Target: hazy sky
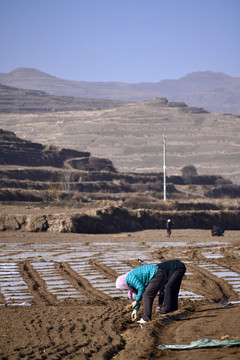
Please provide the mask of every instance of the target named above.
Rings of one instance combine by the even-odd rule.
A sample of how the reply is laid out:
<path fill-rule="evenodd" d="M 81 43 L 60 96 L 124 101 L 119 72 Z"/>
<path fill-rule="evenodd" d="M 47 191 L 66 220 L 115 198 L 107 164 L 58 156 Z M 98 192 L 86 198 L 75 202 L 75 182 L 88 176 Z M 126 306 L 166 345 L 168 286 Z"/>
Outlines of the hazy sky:
<path fill-rule="evenodd" d="M 136 83 L 145 81 L 156 82 L 165 79 L 178 79 L 191 72 L 208 70 L 218 72 L 222 72 L 235 77 L 240 77 L 240 0 L 0 0 L 0 73 L 7 73 L 19 67 L 27 67 L 34 68 L 63 79 L 93 81 L 117 81 L 131 83 Z"/>

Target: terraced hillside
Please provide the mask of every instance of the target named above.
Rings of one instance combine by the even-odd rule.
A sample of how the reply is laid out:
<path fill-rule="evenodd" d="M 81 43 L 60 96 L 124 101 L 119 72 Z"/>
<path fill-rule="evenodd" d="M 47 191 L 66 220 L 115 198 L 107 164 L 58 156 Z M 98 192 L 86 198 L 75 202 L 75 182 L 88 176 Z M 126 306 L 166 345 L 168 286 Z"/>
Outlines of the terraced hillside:
<path fill-rule="evenodd" d="M 239 149 L 240 117 L 226 114 L 212 114 L 201 108 L 191 108 L 182 103 L 172 103 L 163 98 L 135 102 L 117 108 L 95 111 L 74 111 L 38 114 L 0 114 L 0 127 L 6 130 L 14 131 L 18 137 L 44 144 L 51 144 L 56 146 L 90 152 L 95 157 L 110 159 L 117 170 L 123 172 L 161 172 L 163 167 L 163 158 L 162 137 L 165 136 L 167 145 L 166 152 L 167 175 L 180 175 L 183 167 L 189 165 L 194 165 L 200 175 L 220 175 L 236 184 L 240 184 Z"/>
<path fill-rule="evenodd" d="M 140 208 L 170 210 L 174 209 L 179 210 L 207 210 L 238 209 L 237 203 L 229 205 L 217 203 L 209 199 L 219 199 L 223 197 L 231 199 L 239 197 L 239 186 L 234 184 L 220 176 L 210 175 L 198 175 L 196 170 L 193 166 L 182 168 L 182 176 L 166 176 L 167 183 L 166 190 L 168 199 L 174 203 L 163 204 L 161 200 L 163 196 L 163 173 L 121 173 L 116 171 L 111 161 L 105 158 L 97 158 L 86 152 L 39 144 L 18 138 L 13 132 L 4 131 L 0 129 L 0 201 L 22 202 L 26 201 L 48 203 L 70 202 L 69 206 L 79 207 L 88 204 L 94 208 L 98 207 L 97 202 L 101 202 L 103 206 L 111 204 L 115 206 L 123 205 L 128 208 L 136 209 Z M 117 212 L 114 216 L 118 216 L 128 218 L 129 214 L 122 215 Z M 19 223 L 19 228 L 26 220 L 22 219 Z M 108 215 L 113 216 L 113 211 L 108 210 Z M 7 227 L 2 223 L 2 228 Z"/>

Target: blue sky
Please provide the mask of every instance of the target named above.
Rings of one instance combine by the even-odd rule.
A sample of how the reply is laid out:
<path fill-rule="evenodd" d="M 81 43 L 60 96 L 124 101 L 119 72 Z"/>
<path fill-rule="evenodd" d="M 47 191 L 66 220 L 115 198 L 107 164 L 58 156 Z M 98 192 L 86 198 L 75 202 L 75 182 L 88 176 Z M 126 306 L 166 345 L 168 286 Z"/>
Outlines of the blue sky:
<path fill-rule="evenodd" d="M 25 67 L 34 68 L 63 79 L 91 81 L 115 81 L 131 83 L 148 82 L 155 82 L 165 79 L 178 79 L 189 73 L 206 70 L 225 73 L 231 76 L 240 77 L 240 0 L 40 0 L 0 0 L 0 73 L 7 73 L 19 67 Z"/>

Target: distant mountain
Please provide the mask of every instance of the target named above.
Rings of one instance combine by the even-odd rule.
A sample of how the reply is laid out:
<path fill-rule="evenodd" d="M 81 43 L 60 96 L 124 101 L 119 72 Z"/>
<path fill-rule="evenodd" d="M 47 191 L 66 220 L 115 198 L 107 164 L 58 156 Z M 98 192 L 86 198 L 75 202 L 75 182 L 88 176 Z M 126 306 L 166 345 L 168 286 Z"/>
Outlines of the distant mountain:
<path fill-rule="evenodd" d="M 149 99 L 155 97 L 166 97 L 170 101 L 183 101 L 189 106 L 193 106 L 202 107 L 211 112 L 218 113 L 231 113 L 236 115 L 240 115 L 240 78 L 235 78 L 222 73 L 211 72 L 209 71 L 191 73 L 177 80 L 164 80 L 155 83 L 143 82 L 145 83 L 130 84 L 118 82 L 97 82 L 75 81 L 63 80 L 35 69 L 23 68 L 19 68 L 7 74 L 0 73 L 0 83 L 6 85 L 23 89 L 39 90 L 54 95 L 60 95 L 85 98 L 108 99 L 130 101 Z"/>
<path fill-rule="evenodd" d="M 58 111 L 79 111 L 100 110 L 118 107 L 126 103 L 118 100 L 98 99 L 78 98 L 78 97 L 50 95 L 42 91 L 20 89 L 0 84 L 0 113 L 38 113 Z"/>

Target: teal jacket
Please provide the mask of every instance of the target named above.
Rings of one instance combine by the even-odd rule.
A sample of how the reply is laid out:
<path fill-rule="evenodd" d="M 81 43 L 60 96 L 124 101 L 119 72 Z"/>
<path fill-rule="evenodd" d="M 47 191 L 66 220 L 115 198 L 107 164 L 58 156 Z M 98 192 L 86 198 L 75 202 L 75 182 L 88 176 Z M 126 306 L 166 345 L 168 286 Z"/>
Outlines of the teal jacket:
<path fill-rule="evenodd" d="M 154 265 L 145 265 L 137 267 L 133 270 L 127 275 L 126 280 L 127 285 L 133 288 L 137 291 L 137 295 L 135 299 L 137 301 L 141 301 L 143 293 L 144 293 L 145 289 L 148 285 L 151 280 L 156 274 L 158 270 L 158 267 Z"/>

